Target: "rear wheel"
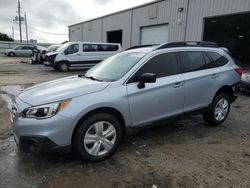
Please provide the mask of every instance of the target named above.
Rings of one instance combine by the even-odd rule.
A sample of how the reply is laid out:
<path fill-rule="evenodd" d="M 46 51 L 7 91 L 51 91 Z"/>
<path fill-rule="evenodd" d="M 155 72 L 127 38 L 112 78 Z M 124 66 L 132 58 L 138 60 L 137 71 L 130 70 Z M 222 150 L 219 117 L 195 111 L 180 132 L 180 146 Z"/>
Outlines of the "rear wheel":
<path fill-rule="evenodd" d="M 69 67 L 67 63 L 66 62 L 62 62 L 60 63 L 59 63 L 57 67 L 59 71 L 60 70 L 62 72 L 67 72 L 69 69 Z"/>
<path fill-rule="evenodd" d="M 82 123 L 78 129 L 74 139 L 74 151 L 77 156 L 81 159 L 88 162 L 97 162 L 105 159 L 112 155 L 119 145 L 120 141 L 122 137 L 122 131 L 121 124 L 117 118 L 112 115 L 104 113 L 94 115 L 87 119 Z"/>
<path fill-rule="evenodd" d="M 213 126 L 217 126 L 222 124 L 226 119 L 229 113 L 230 109 L 231 102 L 229 96 L 225 94 L 219 94 L 214 100 L 211 107 L 210 111 L 208 113 L 204 114 L 203 115 L 204 120 L 210 125 Z"/>

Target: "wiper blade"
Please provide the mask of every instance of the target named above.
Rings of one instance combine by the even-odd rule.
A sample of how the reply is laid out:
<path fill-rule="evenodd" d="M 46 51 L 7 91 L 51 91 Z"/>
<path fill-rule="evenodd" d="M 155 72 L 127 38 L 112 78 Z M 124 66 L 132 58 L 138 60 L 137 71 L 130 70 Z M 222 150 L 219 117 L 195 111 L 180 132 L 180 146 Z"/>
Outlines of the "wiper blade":
<path fill-rule="evenodd" d="M 102 82 L 104 81 L 99 79 L 92 77 L 94 76 L 91 76 L 87 78 L 89 78 L 89 79 Z"/>
<path fill-rule="evenodd" d="M 87 76 L 84 74 L 80 75 L 77 76 L 81 77 L 84 77 L 88 79 L 90 79 L 96 81 L 103 82 L 103 80 L 95 78 L 92 76 Z"/>

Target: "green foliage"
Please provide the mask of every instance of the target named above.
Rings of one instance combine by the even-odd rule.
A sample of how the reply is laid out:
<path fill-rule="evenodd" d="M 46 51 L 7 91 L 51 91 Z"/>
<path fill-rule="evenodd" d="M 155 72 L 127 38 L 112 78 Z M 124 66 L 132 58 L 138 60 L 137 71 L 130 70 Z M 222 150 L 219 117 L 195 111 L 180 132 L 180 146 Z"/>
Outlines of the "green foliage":
<path fill-rule="evenodd" d="M 6 34 L 2 33 L 0 33 L 0 41 L 15 41 L 13 39 Z"/>

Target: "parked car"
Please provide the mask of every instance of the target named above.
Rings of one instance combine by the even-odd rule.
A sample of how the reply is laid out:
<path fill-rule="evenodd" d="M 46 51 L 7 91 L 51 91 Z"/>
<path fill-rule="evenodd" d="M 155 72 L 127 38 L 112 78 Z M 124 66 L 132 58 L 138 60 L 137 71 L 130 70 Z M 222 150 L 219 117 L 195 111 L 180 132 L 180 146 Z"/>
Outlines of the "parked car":
<path fill-rule="evenodd" d="M 121 51 L 121 45 L 119 44 L 107 43 L 100 43 L 78 42 L 69 42 L 60 47 L 56 52 L 49 53 L 45 55 L 45 58 L 44 65 L 53 67 L 55 70 L 59 70 L 64 72 L 69 70 L 70 67 L 75 67 L 88 68 L 92 67 L 101 61 L 110 57 Z"/>
<path fill-rule="evenodd" d="M 35 46 L 21 45 L 22 46 L 17 46 L 14 48 L 13 49 L 9 49 L 5 50 L 5 55 L 8 56 L 32 56 L 34 48 L 35 48 Z"/>
<path fill-rule="evenodd" d="M 124 135 L 126 135 L 128 130 L 150 125 L 164 120 L 175 119 L 196 114 L 202 114 L 205 121 L 212 126 L 221 125 L 226 119 L 230 110 L 230 106 L 235 100 L 240 90 L 240 85 L 242 69 L 236 65 L 234 61 L 223 49 L 216 47 L 206 47 L 206 43 L 199 42 L 190 44 L 171 47 L 171 43 L 164 44 L 155 48 L 141 48 L 125 51 L 109 58 L 90 69 L 86 73 L 56 80 L 34 86 L 25 90 L 16 97 L 12 111 L 11 120 L 14 131 L 14 137 L 17 144 L 21 149 L 38 153 L 62 150 L 72 150 L 77 156 L 86 161 L 95 162 L 105 159 L 114 153 Z"/>
<path fill-rule="evenodd" d="M 241 83 L 243 93 L 244 92 L 246 92 L 250 93 L 250 71 L 249 70 L 245 70 L 247 71 L 244 71 L 241 78 Z"/>

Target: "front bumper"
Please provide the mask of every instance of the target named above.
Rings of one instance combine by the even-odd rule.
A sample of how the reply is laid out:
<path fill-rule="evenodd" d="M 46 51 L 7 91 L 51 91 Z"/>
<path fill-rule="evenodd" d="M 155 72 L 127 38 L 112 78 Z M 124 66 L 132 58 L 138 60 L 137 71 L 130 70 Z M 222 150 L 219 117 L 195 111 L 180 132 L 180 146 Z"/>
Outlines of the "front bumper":
<path fill-rule="evenodd" d="M 20 136 L 18 141 L 16 136 L 14 136 L 15 141 L 19 149 L 29 153 L 41 154 L 56 153 L 66 153 L 71 151 L 71 149 L 70 145 L 68 146 L 59 146 L 47 137 L 45 136 Z"/>
<path fill-rule="evenodd" d="M 250 82 L 242 81 L 241 82 L 241 87 L 242 91 L 246 92 L 250 92 Z"/>
<path fill-rule="evenodd" d="M 50 62 L 49 61 L 45 61 L 42 63 L 46 66 L 52 66 Z"/>
<path fill-rule="evenodd" d="M 73 121 L 71 118 L 65 117 L 58 114 L 48 119 L 43 119 L 41 120 L 29 118 L 23 118 L 22 115 L 23 110 L 30 106 L 22 101 L 17 99 L 17 101 L 12 110 L 11 119 L 12 124 L 14 133 L 14 138 L 19 148 L 25 151 L 36 153 L 47 153 L 61 151 L 69 151 L 71 147 L 71 139 L 73 131 L 72 125 Z"/>

